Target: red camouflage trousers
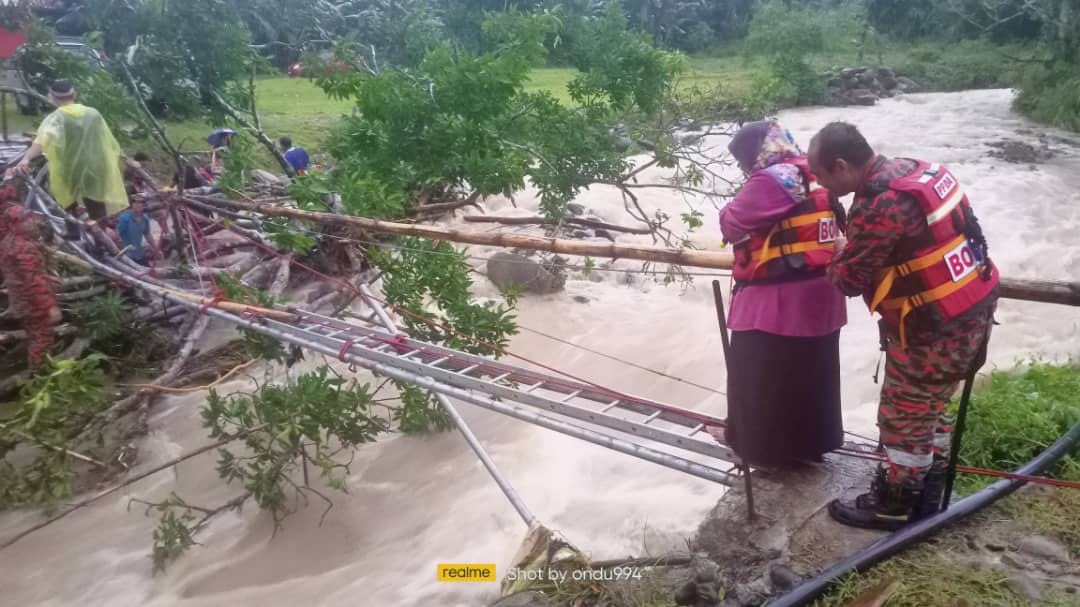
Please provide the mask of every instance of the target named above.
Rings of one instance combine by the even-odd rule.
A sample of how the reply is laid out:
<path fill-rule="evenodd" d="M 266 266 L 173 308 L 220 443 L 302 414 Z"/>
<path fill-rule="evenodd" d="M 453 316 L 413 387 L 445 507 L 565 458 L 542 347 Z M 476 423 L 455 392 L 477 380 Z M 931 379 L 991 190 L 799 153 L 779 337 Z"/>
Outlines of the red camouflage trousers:
<path fill-rule="evenodd" d="M 0 268 L 8 294 L 9 305 L 15 316 L 21 319 L 28 337 L 29 349 L 29 363 L 32 370 L 38 368 L 50 352 L 54 342 L 54 329 L 59 311 L 52 281 L 48 273 L 44 254 L 34 232 L 32 218 L 25 209 L 0 203 Z"/>
<path fill-rule="evenodd" d="M 941 339 L 926 345 L 908 344 L 906 349 L 890 338 L 886 355 L 885 380 L 881 392 L 878 420 L 881 442 L 887 457 L 887 479 L 890 484 L 918 488 L 934 462 L 934 457 L 947 458 L 951 444 L 952 422 L 946 411 L 946 407 L 973 365 L 977 363 L 992 326 L 994 306 L 972 318 L 961 321 Z"/>

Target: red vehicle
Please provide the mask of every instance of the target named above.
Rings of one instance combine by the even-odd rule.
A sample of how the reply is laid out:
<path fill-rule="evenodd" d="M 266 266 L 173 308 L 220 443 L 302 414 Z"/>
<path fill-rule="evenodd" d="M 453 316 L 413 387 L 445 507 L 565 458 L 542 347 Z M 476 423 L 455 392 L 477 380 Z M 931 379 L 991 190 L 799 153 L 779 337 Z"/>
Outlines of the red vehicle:
<path fill-rule="evenodd" d="M 10 31 L 4 27 L 0 27 L 0 60 L 6 61 L 12 59 L 19 48 L 26 42 L 27 38 L 25 31 Z"/>

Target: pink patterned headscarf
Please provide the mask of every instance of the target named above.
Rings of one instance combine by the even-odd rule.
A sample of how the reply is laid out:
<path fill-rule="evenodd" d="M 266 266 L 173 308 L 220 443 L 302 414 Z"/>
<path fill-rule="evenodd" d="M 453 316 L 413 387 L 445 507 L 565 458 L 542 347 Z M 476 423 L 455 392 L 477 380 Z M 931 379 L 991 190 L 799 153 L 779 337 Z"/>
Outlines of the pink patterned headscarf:
<path fill-rule="evenodd" d="M 775 120 L 763 120 L 744 125 L 735 135 L 729 145 L 729 149 L 741 166 L 751 172 L 765 168 L 803 154 L 792 135 Z"/>

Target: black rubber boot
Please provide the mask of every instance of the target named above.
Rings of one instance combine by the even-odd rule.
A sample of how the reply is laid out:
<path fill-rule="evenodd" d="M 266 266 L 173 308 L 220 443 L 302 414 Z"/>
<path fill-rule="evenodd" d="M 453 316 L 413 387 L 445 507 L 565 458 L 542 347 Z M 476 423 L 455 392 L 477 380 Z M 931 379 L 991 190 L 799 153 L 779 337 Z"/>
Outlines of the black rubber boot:
<path fill-rule="evenodd" d="M 918 520 L 932 516 L 942 511 L 943 496 L 946 482 L 948 465 L 946 459 L 935 456 L 934 463 L 924 479 L 920 498 L 912 514 L 912 520 Z"/>
<path fill-rule="evenodd" d="M 884 467 L 879 467 L 869 492 L 858 496 L 853 502 L 845 502 L 839 499 L 829 503 L 829 512 L 833 519 L 845 525 L 868 529 L 894 531 L 915 520 L 912 515 L 920 501 L 921 491 L 917 489 L 892 485 L 886 482 Z"/>

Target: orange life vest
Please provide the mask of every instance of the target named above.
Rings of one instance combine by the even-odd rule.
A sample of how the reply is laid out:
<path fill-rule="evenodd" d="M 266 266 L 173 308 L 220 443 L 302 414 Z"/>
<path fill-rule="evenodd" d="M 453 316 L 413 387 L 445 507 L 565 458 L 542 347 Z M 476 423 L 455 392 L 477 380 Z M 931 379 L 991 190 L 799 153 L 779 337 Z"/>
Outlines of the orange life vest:
<path fill-rule="evenodd" d="M 985 242 L 967 197 L 954 175 L 941 165 L 919 161 L 915 171 L 890 183 L 890 189 L 909 194 L 916 198 L 926 218 L 928 230 L 923 237 L 902 239 L 898 245 L 903 262 L 879 271 L 869 305 L 871 313 L 880 312 L 885 322 L 898 330 L 902 347 L 906 347 L 904 320 L 916 308 L 932 306 L 943 324 L 970 309 L 990 294 L 999 282 L 998 270 L 989 258 Z"/>
<path fill-rule="evenodd" d="M 822 276 L 835 251 L 835 243 L 840 230 L 828 190 L 818 185 L 816 177 L 810 172 L 805 155 L 786 162 L 799 168 L 808 192 L 788 215 L 766 232 L 754 233 L 734 246 L 733 276 L 737 284 L 764 284 L 793 281 Z"/>

